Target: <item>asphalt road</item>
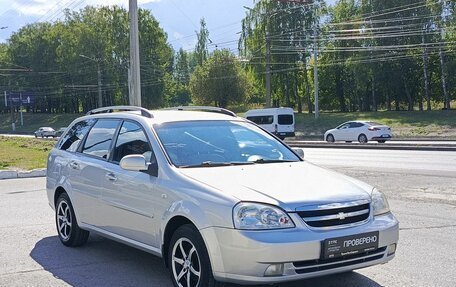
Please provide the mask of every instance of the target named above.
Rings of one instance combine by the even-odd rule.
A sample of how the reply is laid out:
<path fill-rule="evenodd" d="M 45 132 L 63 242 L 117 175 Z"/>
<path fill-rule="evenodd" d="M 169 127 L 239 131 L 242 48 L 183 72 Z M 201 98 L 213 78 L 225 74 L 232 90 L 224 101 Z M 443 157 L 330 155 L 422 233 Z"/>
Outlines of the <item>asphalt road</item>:
<path fill-rule="evenodd" d="M 363 287 L 400 286 L 427 287 L 431 286 L 448 287 L 456 286 L 456 245 L 454 239 L 456 235 L 456 153 L 428 152 L 401 152 L 319 149 L 307 149 L 305 159 L 361 179 L 378 187 L 388 195 L 392 210 L 401 222 L 400 240 L 395 260 L 387 264 L 368 268 L 349 273 L 285 284 L 280 287 L 327 287 L 338 286 Z M 43 178 L 0 181 L 0 286 L 172 286 L 167 271 L 163 266 L 160 259 L 146 253 L 97 236 L 91 236 L 87 245 L 81 248 L 65 248 L 58 240 L 54 226 L 53 214 L 46 201 Z"/>

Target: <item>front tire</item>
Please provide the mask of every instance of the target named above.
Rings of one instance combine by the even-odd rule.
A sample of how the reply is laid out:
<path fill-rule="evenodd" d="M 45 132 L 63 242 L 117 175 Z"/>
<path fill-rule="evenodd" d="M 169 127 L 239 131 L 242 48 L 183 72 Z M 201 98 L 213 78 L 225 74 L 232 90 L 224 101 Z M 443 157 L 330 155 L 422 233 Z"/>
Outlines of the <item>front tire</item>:
<path fill-rule="evenodd" d="M 213 287 L 220 286 L 219 283 L 214 280 L 208 253 L 203 240 L 199 232 L 193 225 L 188 224 L 180 227 L 175 231 L 171 239 L 170 246 L 168 253 L 169 270 L 174 286 L 179 287 Z"/>
<path fill-rule="evenodd" d="M 383 144 L 387 142 L 385 140 L 381 140 L 377 142 L 381 144 Z"/>
<path fill-rule="evenodd" d="M 326 140 L 328 143 L 334 143 L 335 141 L 335 139 L 333 135 L 332 134 L 328 134 L 330 135 L 327 135 Z"/>
<path fill-rule="evenodd" d="M 72 247 L 84 245 L 87 241 L 89 236 L 89 232 L 85 230 L 80 229 L 77 223 L 76 217 L 70 199 L 66 193 L 62 193 L 58 198 L 56 206 L 55 215 L 57 231 L 60 241 L 66 246 L 70 246 Z"/>

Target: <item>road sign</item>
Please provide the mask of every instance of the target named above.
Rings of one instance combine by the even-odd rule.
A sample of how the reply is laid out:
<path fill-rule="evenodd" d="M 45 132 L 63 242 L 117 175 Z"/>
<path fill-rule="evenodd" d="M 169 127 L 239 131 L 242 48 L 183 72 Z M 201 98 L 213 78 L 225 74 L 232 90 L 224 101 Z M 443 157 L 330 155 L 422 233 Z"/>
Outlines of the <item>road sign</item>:
<path fill-rule="evenodd" d="M 34 104 L 36 96 L 33 92 L 26 91 L 24 92 L 18 92 L 6 91 L 4 92 L 5 100 L 5 106 L 11 106 L 9 105 L 18 106 L 25 106 Z"/>

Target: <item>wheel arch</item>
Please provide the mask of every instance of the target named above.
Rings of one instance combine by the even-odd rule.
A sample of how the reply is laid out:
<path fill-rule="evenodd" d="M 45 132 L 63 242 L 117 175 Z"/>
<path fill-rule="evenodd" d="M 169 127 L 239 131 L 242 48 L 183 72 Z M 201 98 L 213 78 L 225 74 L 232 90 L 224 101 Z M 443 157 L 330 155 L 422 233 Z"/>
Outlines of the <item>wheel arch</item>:
<path fill-rule="evenodd" d="M 61 186 L 58 186 L 55 191 L 54 193 L 54 197 L 53 201 L 54 207 L 56 207 L 57 201 L 61 194 L 66 193 L 67 193 L 69 197 L 69 195 L 67 191 Z M 70 199 L 71 201 L 71 198 Z"/>
<path fill-rule="evenodd" d="M 161 250 L 163 259 L 166 267 L 169 267 L 168 256 L 169 246 L 172 236 L 177 229 L 182 226 L 187 224 L 192 225 L 197 229 L 198 229 L 196 225 L 188 218 L 184 216 L 180 215 L 177 215 L 173 217 L 168 221 L 164 230 Z"/>

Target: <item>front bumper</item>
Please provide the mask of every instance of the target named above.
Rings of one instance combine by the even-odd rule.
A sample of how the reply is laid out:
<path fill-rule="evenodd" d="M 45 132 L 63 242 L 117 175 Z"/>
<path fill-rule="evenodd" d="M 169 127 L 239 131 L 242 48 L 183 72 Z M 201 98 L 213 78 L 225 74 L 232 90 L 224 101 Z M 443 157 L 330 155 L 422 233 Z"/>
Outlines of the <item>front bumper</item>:
<path fill-rule="evenodd" d="M 274 283 L 297 280 L 343 272 L 389 262 L 395 254 L 388 255 L 388 246 L 398 243 L 399 231 L 398 221 L 392 214 L 388 213 L 371 219 L 368 223 L 351 228 L 324 230 L 316 230 L 308 228 L 297 214 L 290 214 L 297 228 L 282 230 L 260 231 L 246 231 L 214 227 L 201 230 L 204 239 L 208 250 L 215 279 L 221 281 L 245 284 Z M 363 254 L 354 258 L 328 261 L 320 260 L 321 248 L 321 242 L 326 239 L 370 232 L 379 231 L 379 249 L 368 254 Z M 283 264 L 283 270 L 281 275 L 268 277 L 264 275 L 270 265 Z"/>

